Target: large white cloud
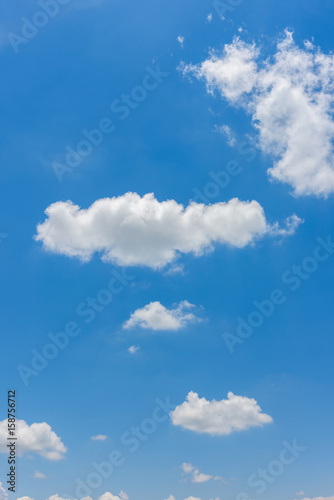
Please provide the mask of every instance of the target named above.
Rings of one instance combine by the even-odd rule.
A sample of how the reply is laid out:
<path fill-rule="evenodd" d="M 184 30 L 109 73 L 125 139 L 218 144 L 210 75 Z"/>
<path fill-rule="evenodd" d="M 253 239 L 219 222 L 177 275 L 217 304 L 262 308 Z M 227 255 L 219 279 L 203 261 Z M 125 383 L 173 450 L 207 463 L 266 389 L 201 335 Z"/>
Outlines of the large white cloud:
<path fill-rule="evenodd" d="M 155 301 L 137 310 L 131 314 L 130 319 L 125 322 L 123 326 L 124 329 L 129 329 L 139 327 L 143 329 L 150 329 L 155 331 L 170 330 L 176 331 L 183 328 L 189 324 L 200 320 L 192 313 L 187 311 L 195 306 L 186 301 L 182 301 L 172 309 L 168 309 L 159 302 Z"/>
<path fill-rule="evenodd" d="M 32 425 L 28 425 L 24 420 L 16 420 L 16 435 L 18 442 L 18 449 L 19 453 L 36 453 L 50 460 L 59 460 L 63 458 L 67 450 L 61 440 L 47 423 L 33 423 Z M 8 423 L 6 419 L 0 423 L 0 452 L 4 453 L 8 453 L 7 443 L 8 431 L 7 427 Z"/>
<path fill-rule="evenodd" d="M 85 210 L 69 201 L 65 202 L 56 202 L 46 209 L 47 220 L 37 226 L 37 240 L 42 241 L 45 249 L 56 253 L 79 258 L 84 261 L 89 261 L 95 253 L 101 254 L 103 260 L 113 262 L 123 266 L 139 265 L 159 268 L 174 261 L 180 253 L 191 253 L 198 256 L 213 248 L 215 244 L 220 243 L 242 248 L 267 234 L 277 231 L 277 227 L 268 225 L 262 206 L 256 201 L 244 202 L 235 198 L 226 203 L 217 203 L 207 206 L 192 202 L 185 208 L 174 200 L 159 202 L 152 193 L 142 197 L 135 193 L 129 193 L 122 196 L 98 200 Z M 295 228 L 300 221 L 297 217 L 293 223 Z"/>
<path fill-rule="evenodd" d="M 227 435 L 233 432 L 246 430 L 252 427 L 256 427 L 273 422 L 273 419 L 269 415 L 262 413 L 261 409 L 256 400 L 245 397 L 235 395 L 231 392 L 228 393 L 228 399 L 219 401 L 214 400 L 209 401 L 204 398 L 199 398 L 198 393 L 190 392 L 187 397 L 185 402 L 178 406 L 170 414 L 173 425 L 199 433 L 207 433 L 211 435 Z"/>
<path fill-rule="evenodd" d="M 271 178 L 291 185 L 296 195 L 313 195 L 326 196 L 334 192 L 334 159 L 333 150 L 334 130 L 333 113 L 334 91 L 334 56 L 325 54 L 308 42 L 303 49 L 295 45 L 291 32 L 286 31 L 284 38 L 278 42 L 276 55 L 266 60 L 261 60 L 259 50 L 255 45 L 247 44 L 235 38 L 232 44 L 226 45 L 222 54 L 211 53 L 208 59 L 198 66 L 183 65 L 183 72 L 195 74 L 199 78 L 204 78 L 209 92 L 219 91 L 226 100 L 234 105 L 242 107 L 252 115 L 254 125 L 259 133 L 259 144 L 264 153 L 272 155 L 274 159 L 274 166 L 268 171 Z"/>

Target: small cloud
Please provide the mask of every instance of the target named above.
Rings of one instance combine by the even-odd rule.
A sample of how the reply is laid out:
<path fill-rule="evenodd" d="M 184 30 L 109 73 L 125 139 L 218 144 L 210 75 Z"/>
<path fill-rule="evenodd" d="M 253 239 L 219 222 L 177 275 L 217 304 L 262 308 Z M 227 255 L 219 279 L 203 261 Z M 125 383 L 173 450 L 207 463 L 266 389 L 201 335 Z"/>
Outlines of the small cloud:
<path fill-rule="evenodd" d="M 217 126 L 216 124 L 214 131 L 223 134 L 227 138 L 227 142 L 230 147 L 233 147 L 236 143 L 236 139 L 235 135 L 232 131 L 230 127 L 228 125 L 224 124 L 225 125 Z"/>
<path fill-rule="evenodd" d="M 38 471 L 37 471 L 36 470 L 33 476 L 33 478 L 38 479 L 44 479 L 48 477 L 43 473 Z"/>
<path fill-rule="evenodd" d="M 159 302 L 157 301 L 149 304 L 137 310 L 131 314 L 130 319 L 123 324 L 123 329 L 129 329 L 137 327 L 156 331 L 167 331 L 165 330 L 177 331 L 185 327 L 190 324 L 201 320 L 194 315 L 186 310 L 196 307 L 185 300 L 175 305 L 173 309 L 168 309 Z"/>
<path fill-rule="evenodd" d="M 140 351 L 140 347 L 138 346 L 133 345 L 129 347 L 128 350 L 129 353 L 134 355 L 135 354 Z"/>
<path fill-rule="evenodd" d="M 177 40 L 180 44 L 182 48 L 184 48 L 184 44 L 185 38 L 183 36 L 179 36 L 178 35 Z"/>
<path fill-rule="evenodd" d="M 91 440 L 96 441 L 104 441 L 109 437 L 106 435 L 97 435 L 95 436 L 91 436 Z"/>
<path fill-rule="evenodd" d="M 256 400 L 245 397 L 235 395 L 231 392 L 228 393 L 228 399 L 219 401 L 214 400 L 209 401 L 204 398 L 199 398 L 198 394 L 191 391 L 186 398 L 185 402 L 178 406 L 170 414 L 173 425 L 198 433 L 206 433 L 215 436 L 219 436 L 228 435 L 234 432 L 244 431 L 253 427 L 260 427 L 273 422 L 272 417 L 263 413 Z"/>
<path fill-rule="evenodd" d="M 208 17 L 206 18 L 209 23 L 212 21 L 213 17 L 212 13 L 210 13 L 206 16 Z"/>

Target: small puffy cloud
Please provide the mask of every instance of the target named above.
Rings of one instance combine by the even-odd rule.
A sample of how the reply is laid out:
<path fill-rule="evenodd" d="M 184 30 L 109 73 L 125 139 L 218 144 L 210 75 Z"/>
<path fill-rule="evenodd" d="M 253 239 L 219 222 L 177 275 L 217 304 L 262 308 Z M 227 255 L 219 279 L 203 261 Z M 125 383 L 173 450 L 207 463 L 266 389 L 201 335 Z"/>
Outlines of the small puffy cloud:
<path fill-rule="evenodd" d="M 198 469 L 191 464 L 187 463 L 182 463 L 182 468 L 183 474 L 188 475 L 192 475 L 192 482 L 195 483 L 203 483 L 213 479 L 213 476 L 211 475 L 200 473 L 199 469 Z"/>
<path fill-rule="evenodd" d="M 121 491 L 119 494 L 119 497 L 123 500 L 129 500 L 129 498 L 127 494 L 125 492 Z"/>
<path fill-rule="evenodd" d="M 213 17 L 212 13 L 209 13 L 207 16 L 207 21 L 210 23 L 212 21 Z"/>
<path fill-rule="evenodd" d="M 203 500 L 201 498 L 197 497 L 189 496 L 191 497 L 188 497 L 184 500 Z"/>
<path fill-rule="evenodd" d="M 37 471 L 36 470 L 33 476 L 33 478 L 40 479 L 45 479 L 47 477 L 44 473 Z"/>
<path fill-rule="evenodd" d="M 171 495 L 168 497 L 169 498 L 164 500 L 175 500 L 175 497 L 172 495 Z"/>
<path fill-rule="evenodd" d="M 186 301 L 182 301 L 172 309 L 168 309 L 159 302 L 152 302 L 140 309 L 137 309 L 123 325 L 123 329 L 129 329 L 137 327 L 144 329 L 149 329 L 155 331 L 170 330 L 177 331 L 194 322 L 199 321 L 197 317 L 192 313 L 186 312 L 195 306 Z"/>
<path fill-rule="evenodd" d="M 182 48 L 184 48 L 184 44 L 185 38 L 183 36 L 179 36 L 178 35 L 177 40 L 180 44 Z"/>
<path fill-rule="evenodd" d="M 105 441 L 108 437 L 109 436 L 105 435 L 100 434 L 100 435 L 91 436 L 91 440 L 96 441 Z"/>
<path fill-rule="evenodd" d="M 55 433 L 47 423 L 33 423 L 32 425 L 28 425 L 24 420 L 17 420 L 17 436 L 19 444 L 18 450 L 21 454 L 28 453 L 35 453 L 49 460 L 58 460 L 63 459 L 67 449 L 62 442 L 60 437 Z M 0 452 L 7 453 L 7 420 L 0 422 Z"/>
<path fill-rule="evenodd" d="M 182 253 L 200 256 L 214 249 L 215 244 L 223 244 L 239 248 L 243 248 L 270 233 L 272 227 L 267 223 L 263 208 L 257 201 L 241 201 L 235 198 L 225 203 L 221 202 L 209 205 L 192 202 L 186 208 L 174 200 L 159 202 L 152 193 L 142 197 L 135 193 L 127 193 L 122 196 L 97 200 L 87 209 L 82 209 L 70 201 L 53 203 L 46 210 L 47 219 L 37 226 L 36 240 L 42 242 L 45 249 L 51 252 L 77 258 L 87 263 L 95 253 L 100 254 L 103 261 L 115 263 L 122 266 L 148 266 L 156 270 L 174 262 Z"/>
<path fill-rule="evenodd" d="M 121 496 L 116 496 L 109 492 L 107 492 L 98 498 L 98 500 L 127 500 L 128 498 L 128 496 L 123 491 L 118 495 L 123 495 Z"/>
<path fill-rule="evenodd" d="M 135 354 L 140 351 L 140 347 L 138 346 L 133 345 L 129 347 L 128 350 L 129 353 L 134 355 Z"/>
<path fill-rule="evenodd" d="M 253 399 L 235 395 L 231 392 L 228 393 L 228 399 L 219 401 L 214 400 L 209 401 L 204 398 L 199 398 L 198 393 L 190 392 L 187 397 L 185 402 L 178 406 L 170 414 L 173 425 L 199 433 L 207 433 L 211 435 L 227 435 L 233 432 L 243 431 L 253 427 L 258 427 L 273 422 L 272 417 L 263 413 L 257 402 Z"/>
<path fill-rule="evenodd" d="M 212 93 L 216 91 L 231 104 L 242 108 L 252 116 L 254 126 L 259 134 L 259 145 L 263 152 L 273 158 L 273 166 L 268 170 L 269 178 L 291 185 L 296 195 L 313 195 L 326 197 L 334 191 L 334 126 L 333 115 L 334 93 L 334 54 L 324 54 L 320 49 L 315 51 L 312 42 L 306 42 L 303 48 L 299 48 L 294 42 L 292 33 L 286 30 L 284 37 L 278 41 L 276 53 L 269 59 L 260 58 L 260 50 L 253 44 L 244 43 L 236 37 L 231 44 L 226 45 L 222 53 L 212 52 L 206 61 L 198 65 L 184 65 L 180 67 L 184 72 L 205 80 L 208 92 Z"/>

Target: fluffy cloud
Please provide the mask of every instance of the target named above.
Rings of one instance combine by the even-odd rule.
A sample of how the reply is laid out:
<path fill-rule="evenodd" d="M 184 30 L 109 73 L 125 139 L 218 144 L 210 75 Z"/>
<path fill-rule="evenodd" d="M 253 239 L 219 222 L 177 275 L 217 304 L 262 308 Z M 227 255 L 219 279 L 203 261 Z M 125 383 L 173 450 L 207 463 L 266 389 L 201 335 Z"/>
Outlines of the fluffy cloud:
<path fill-rule="evenodd" d="M 175 500 L 175 497 L 171 495 L 170 495 L 168 499 L 165 500 Z"/>
<path fill-rule="evenodd" d="M 187 65 L 182 66 L 183 72 L 194 74 L 199 78 L 205 79 L 208 91 L 213 92 L 217 90 L 227 101 L 236 106 L 241 106 L 252 116 L 254 125 L 259 133 L 259 145 L 264 153 L 272 155 L 274 159 L 274 165 L 268 172 L 271 178 L 288 184 L 293 187 L 295 194 L 326 196 L 334 192 L 334 162 L 333 147 L 334 131 L 333 112 L 334 90 L 334 56 L 324 54 L 309 42 L 301 49 L 294 42 L 292 33 L 286 31 L 284 38 L 278 42 L 276 54 L 267 60 L 261 61 L 260 52 L 254 44 L 246 44 L 236 37 L 232 44 L 226 45 L 222 54 L 211 53 L 209 58 L 198 66 Z"/>
<path fill-rule="evenodd" d="M 183 463 L 182 468 L 184 474 L 187 475 L 191 474 L 192 476 L 192 482 L 195 483 L 203 483 L 208 481 L 212 479 L 214 477 L 211 475 L 200 473 L 199 469 L 198 469 L 191 464 L 187 463 Z"/>
<path fill-rule="evenodd" d="M 176 426 L 180 426 L 185 429 L 191 430 L 198 433 L 207 433 L 211 435 L 227 435 L 233 432 L 246 430 L 252 427 L 257 427 L 274 421 L 271 417 L 261 412 L 261 408 L 255 400 L 246 397 L 236 396 L 231 392 L 228 393 L 228 399 L 219 401 L 209 401 L 204 398 L 199 398 L 198 393 L 190 392 L 187 397 L 185 402 L 178 406 L 171 414 L 172 423 Z"/>
<path fill-rule="evenodd" d="M 110 493 L 111 492 L 106 492 L 106 493 L 99 497 L 98 500 L 128 500 L 128 496 L 123 492 L 122 491 L 119 495 L 121 496 L 116 496 Z"/>
<path fill-rule="evenodd" d="M 59 460 L 63 458 L 67 450 L 61 440 L 47 423 L 34 423 L 30 426 L 23 420 L 17 420 L 17 436 L 19 444 L 19 452 L 23 454 L 26 453 L 36 453 L 50 460 Z M 7 420 L 0 422 L 0 452 L 7 453 Z"/>
<path fill-rule="evenodd" d="M 129 498 L 127 494 L 125 492 L 121 491 L 118 496 L 111 494 L 113 493 L 107 492 L 103 494 L 103 495 L 98 498 L 98 500 L 128 500 Z M 53 495 L 46 500 L 66 500 L 61 497 L 57 494 Z M 90 497 L 86 497 L 81 500 L 92 500 L 92 498 Z"/>
<path fill-rule="evenodd" d="M 200 472 L 198 468 L 194 467 L 192 464 L 188 463 L 183 463 L 181 467 L 182 471 L 183 471 L 183 475 L 191 475 L 192 477 L 192 482 L 195 483 L 202 483 L 207 482 L 211 480 L 217 480 L 221 481 L 225 484 L 229 484 L 228 483 L 222 476 L 214 476 L 206 474 Z"/>
<path fill-rule="evenodd" d="M 160 268 L 174 261 L 180 253 L 201 255 L 206 251 L 212 250 L 215 244 L 219 243 L 241 248 L 252 243 L 268 233 L 273 233 L 273 227 L 267 223 L 263 208 L 257 201 L 244 202 L 235 198 L 226 203 L 217 203 L 207 206 L 193 202 L 185 208 L 174 200 L 159 202 L 152 193 L 141 197 L 137 194 L 128 192 L 123 196 L 98 200 L 85 210 L 69 201 L 53 203 L 46 210 L 47 219 L 37 226 L 36 240 L 43 242 L 44 248 L 52 252 L 89 261 L 95 253 L 101 254 L 104 261 L 113 262 L 123 266 L 143 265 L 153 268 Z"/>
<path fill-rule="evenodd" d="M 99 435 L 91 436 L 91 440 L 96 441 L 104 441 L 109 437 L 106 435 L 100 435 L 102 434 Z"/>
<path fill-rule="evenodd" d="M 129 353 L 134 355 L 135 354 L 140 351 L 140 347 L 138 346 L 133 345 L 129 347 L 128 350 Z"/>
<path fill-rule="evenodd" d="M 123 329 L 129 329 L 137 327 L 144 329 L 150 329 L 155 331 L 170 330 L 176 331 L 181 329 L 193 322 L 198 321 L 198 319 L 193 313 L 185 312 L 195 306 L 186 301 L 182 301 L 173 309 L 167 309 L 159 302 L 152 302 L 149 304 L 131 314 L 130 319 L 123 324 Z"/>

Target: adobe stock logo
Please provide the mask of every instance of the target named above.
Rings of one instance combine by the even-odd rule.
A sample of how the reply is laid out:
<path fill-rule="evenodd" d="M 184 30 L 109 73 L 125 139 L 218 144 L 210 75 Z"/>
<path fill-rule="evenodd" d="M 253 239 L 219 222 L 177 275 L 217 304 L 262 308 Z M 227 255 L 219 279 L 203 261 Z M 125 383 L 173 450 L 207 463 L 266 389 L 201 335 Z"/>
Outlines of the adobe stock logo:
<path fill-rule="evenodd" d="M 40 30 L 48 24 L 50 19 L 55 17 L 59 12 L 61 7 L 66 5 L 72 0 L 39 0 L 39 5 L 42 9 L 35 12 L 32 17 L 31 20 L 25 17 L 21 18 L 22 23 L 21 34 L 17 34 L 13 32 L 8 33 L 7 37 L 11 44 L 15 53 L 19 53 L 21 45 L 27 45 L 29 41 L 36 37 Z"/>

